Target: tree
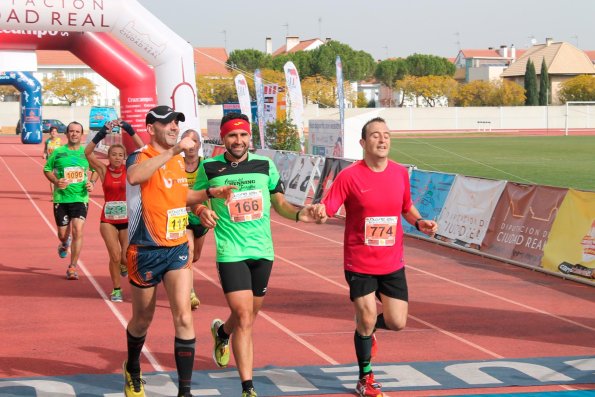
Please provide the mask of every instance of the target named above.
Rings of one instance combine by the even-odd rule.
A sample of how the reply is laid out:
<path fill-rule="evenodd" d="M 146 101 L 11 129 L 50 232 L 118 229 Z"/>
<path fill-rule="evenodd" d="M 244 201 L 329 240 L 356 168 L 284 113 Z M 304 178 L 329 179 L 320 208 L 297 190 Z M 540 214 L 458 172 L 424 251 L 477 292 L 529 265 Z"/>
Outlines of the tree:
<path fill-rule="evenodd" d="M 545 62 L 545 58 L 543 58 L 542 61 L 540 75 L 539 106 L 547 106 L 549 101 L 548 102 L 549 97 L 550 87 L 548 71 L 547 66 Z"/>
<path fill-rule="evenodd" d="M 242 73 L 253 73 L 255 69 L 259 68 L 262 69 L 271 67 L 271 56 L 263 52 L 253 49 L 246 49 L 244 50 L 235 50 L 231 52 L 227 61 L 228 69 L 237 70 Z"/>
<path fill-rule="evenodd" d="M 271 149 L 278 150 L 301 151 L 300 142 L 297 128 L 293 123 L 289 116 L 285 119 L 267 123 L 266 128 L 267 133 L 266 136 L 267 147 Z"/>
<path fill-rule="evenodd" d="M 51 78 L 43 78 L 43 86 L 44 94 L 56 97 L 60 101 L 66 102 L 70 105 L 80 102 L 85 103 L 93 103 L 93 97 L 97 95 L 96 86 L 92 81 L 84 77 L 76 78 L 70 81 L 66 79 L 62 71 L 55 71 Z"/>
<path fill-rule="evenodd" d="M 524 79 L 524 86 L 526 93 L 526 97 L 525 106 L 534 106 L 538 105 L 537 81 L 535 68 L 533 63 L 530 58 L 527 63 L 526 68 Z"/>
<path fill-rule="evenodd" d="M 20 92 L 14 87 L 10 85 L 3 85 L 5 86 L 0 86 L 0 100 L 4 101 L 5 100 L 7 96 L 13 96 L 18 97 L 20 96 Z"/>
<path fill-rule="evenodd" d="M 457 106 L 516 106 L 525 104 L 524 88 L 515 83 L 507 81 L 502 82 L 498 81 L 490 81 L 476 80 L 461 86 L 458 90 L 455 102 Z"/>
<path fill-rule="evenodd" d="M 404 59 L 387 59 L 379 62 L 376 66 L 374 74 L 375 78 L 386 86 L 392 88 L 394 88 L 397 81 L 402 79 L 404 76 L 408 74 L 407 63 Z"/>
<path fill-rule="evenodd" d="M 450 104 L 456 96 L 458 84 L 452 77 L 444 76 L 423 76 L 419 77 L 413 76 L 407 76 L 397 83 L 397 88 L 403 91 L 404 97 L 411 100 L 415 100 L 417 105 L 419 105 L 419 98 L 423 99 L 429 107 L 434 107 L 439 99 L 446 98 Z"/>
<path fill-rule="evenodd" d="M 364 92 L 360 91 L 358 92 L 357 93 L 357 97 L 356 102 L 355 104 L 357 108 L 366 108 L 368 104 L 368 101 L 366 97 Z"/>
<path fill-rule="evenodd" d="M 456 69 L 455 65 L 446 58 L 433 55 L 414 54 L 409 56 L 405 60 L 408 73 L 414 76 L 418 76 L 418 77 L 431 75 L 438 76 L 453 76 Z"/>
<path fill-rule="evenodd" d="M 595 101 L 595 75 L 580 75 L 568 80 L 561 84 L 558 96 L 561 102 L 565 103 L 569 101 Z"/>
<path fill-rule="evenodd" d="M 344 79 L 348 81 L 357 81 L 364 80 L 373 76 L 376 64 L 373 57 L 365 51 L 356 51 L 349 46 L 337 41 L 332 40 L 313 50 L 304 52 L 310 56 L 311 71 L 301 71 L 296 63 L 301 76 L 307 76 L 320 75 L 328 78 L 332 78 L 336 77 L 336 57 L 340 56 L 342 62 Z"/>
<path fill-rule="evenodd" d="M 237 102 L 237 95 L 234 80 L 230 78 L 219 78 L 203 76 L 198 76 L 196 80 L 199 103 L 207 105 L 219 104 L 231 102 Z"/>

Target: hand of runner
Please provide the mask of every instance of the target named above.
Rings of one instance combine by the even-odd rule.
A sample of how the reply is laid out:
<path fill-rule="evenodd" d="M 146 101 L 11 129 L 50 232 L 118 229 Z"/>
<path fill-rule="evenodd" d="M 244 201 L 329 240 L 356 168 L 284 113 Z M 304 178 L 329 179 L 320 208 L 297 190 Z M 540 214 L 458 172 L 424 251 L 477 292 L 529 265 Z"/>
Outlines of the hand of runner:
<path fill-rule="evenodd" d="M 427 220 L 423 219 L 425 220 L 420 220 L 418 223 L 419 227 L 419 231 L 431 237 L 433 237 L 437 230 L 438 230 L 438 223 L 432 220 Z"/>
<path fill-rule="evenodd" d="M 85 185 L 88 192 L 91 192 L 93 189 L 95 184 L 89 180 L 88 180 Z"/>
<path fill-rule="evenodd" d="M 203 226 L 211 229 L 215 227 L 217 223 L 216 220 L 219 219 L 219 218 L 213 210 L 206 208 L 200 213 L 200 219 L 201 223 Z"/>
<path fill-rule="evenodd" d="M 181 140 L 175 145 L 174 149 L 176 153 L 179 153 L 183 151 L 187 151 L 192 148 L 194 147 L 195 143 L 190 136 L 187 136 Z"/>
<path fill-rule="evenodd" d="M 64 178 L 60 178 L 55 185 L 60 189 L 65 189 L 68 185 L 69 184 L 67 180 Z"/>
<path fill-rule="evenodd" d="M 226 186 L 212 187 L 210 188 L 210 192 L 215 198 L 219 198 L 224 199 L 226 204 L 229 204 L 233 195 L 233 190 L 238 188 L 236 186 L 230 185 L 224 185 Z"/>
<path fill-rule="evenodd" d="M 300 212 L 299 216 L 299 220 L 303 222 L 315 222 L 319 224 L 326 222 L 327 218 L 326 212 L 324 209 L 324 205 L 318 204 L 308 205 L 303 208 Z"/>

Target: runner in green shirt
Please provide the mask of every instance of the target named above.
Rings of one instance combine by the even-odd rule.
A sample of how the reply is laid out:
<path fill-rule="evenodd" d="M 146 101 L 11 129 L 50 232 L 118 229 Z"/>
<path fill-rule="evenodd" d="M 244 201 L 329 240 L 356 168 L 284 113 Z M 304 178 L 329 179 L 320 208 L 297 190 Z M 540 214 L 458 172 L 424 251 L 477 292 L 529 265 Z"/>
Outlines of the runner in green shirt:
<path fill-rule="evenodd" d="M 251 132 L 248 118 L 244 114 L 232 113 L 222 117 L 220 134 L 226 148 L 224 154 L 203 161 L 200 165 L 194 189 L 198 190 L 211 188 L 230 184 L 238 187 L 230 201 L 211 198 L 212 210 L 204 206 L 196 210 L 203 225 L 214 229 L 217 251 L 217 266 L 220 280 L 231 313 L 225 322 L 219 319 L 212 320 L 211 331 L 214 341 L 213 358 L 219 367 L 226 367 L 230 358 L 229 337 L 233 333 L 231 342 L 236 363 L 242 384 L 242 397 L 256 397 L 252 380 L 253 360 L 252 326 L 256 316 L 263 303 L 274 258 L 270 224 L 270 211 L 271 205 L 278 214 L 288 219 L 305 222 L 316 222 L 322 220 L 316 217 L 318 206 L 307 206 L 300 211 L 285 199 L 283 186 L 274 163 L 266 157 L 248 153 Z"/>
<path fill-rule="evenodd" d="M 93 190 L 98 175 L 93 172 L 89 178 L 89 164 L 84 153 L 84 149 L 81 145 L 83 134 L 83 126 L 77 122 L 72 122 L 68 125 L 66 133 L 67 144 L 55 149 L 48 159 L 44 168 L 44 173 L 46 177 L 55 187 L 53 195 L 55 221 L 58 228 L 58 237 L 60 241 L 58 248 L 58 253 L 61 258 L 67 258 L 69 246 L 71 249 L 71 260 L 66 272 L 66 279 L 71 280 L 78 280 L 77 265 L 83 241 L 83 229 L 88 209 L 89 192 Z"/>

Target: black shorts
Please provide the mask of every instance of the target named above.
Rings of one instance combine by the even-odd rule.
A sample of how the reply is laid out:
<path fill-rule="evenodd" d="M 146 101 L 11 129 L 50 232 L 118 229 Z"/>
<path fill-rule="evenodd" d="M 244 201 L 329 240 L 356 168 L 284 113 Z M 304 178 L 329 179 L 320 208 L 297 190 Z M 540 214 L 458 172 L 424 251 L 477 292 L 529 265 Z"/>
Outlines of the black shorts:
<path fill-rule="evenodd" d="M 219 277 L 224 293 L 245 290 L 252 290 L 254 296 L 263 297 L 266 293 L 268 282 L 272 269 L 273 261 L 262 259 L 247 259 L 247 260 L 236 262 L 217 262 L 217 266 Z"/>
<path fill-rule="evenodd" d="M 199 238 L 205 235 L 210 230 L 204 226 L 200 224 L 187 224 L 186 229 L 192 230 L 194 234 L 194 239 Z"/>
<path fill-rule="evenodd" d="M 350 297 L 351 301 L 357 298 L 368 295 L 373 292 L 381 293 L 389 297 L 401 300 L 408 302 L 408 288 L 405 273 L 405 268 L 399 270 L 385 275 L 371 275 L 345 271 L 345 278 L 350 288 Z"/>
<path fill-rule="evenodd" d="M 80 219 L 84 221 L 86 220 L 88 209 L 88 203 L 79 202 L 75 203 L 54 203 L 54 213 L 55 221 L 57 226 L 62 227 L 69 225 L 70 221 L 73 219 Z"/>
<path fill-rule="evenodd" d="M 105 222 L 101 221 L 100 223 L 102 223 L 109 224 L 113 226 L 119 231 L 125 230 L 128 229 L 128 222 L 122 223 L 115 223 Z"/>

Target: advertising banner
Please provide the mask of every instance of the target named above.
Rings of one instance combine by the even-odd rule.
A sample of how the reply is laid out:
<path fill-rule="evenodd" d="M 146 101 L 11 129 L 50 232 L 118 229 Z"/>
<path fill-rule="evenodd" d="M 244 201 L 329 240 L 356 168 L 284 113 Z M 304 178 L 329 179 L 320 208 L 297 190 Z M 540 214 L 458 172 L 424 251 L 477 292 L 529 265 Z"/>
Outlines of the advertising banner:
<path fill-rule="evenodd" d="M 567 192 L 567 189 L 543 186 L 525 185 L 508 182 L 496 206 L 486 234 L 481 246 L 481 250 L 493 255 L 536 267 L 540 266 L 544 246 L 548 239 L 551 227 Z"/>
<path fill-rule="evenodd" d="M 310 120 L 309 123 L 308 135 L 309 143 L 309 151 L 311 154 L 326 157 L 343 157 L 342 133 L 340 121 L 336 120 Z"/>
<path fill-rule="evenodd" d="M 342 62 L 339 56 L 337 54 L 336 61 L 336 72 L 337 94 L 340 120 L 341 132 L 342 137 L 345 125 L 344 121 L 345 119 L 344 115 L 345 111 L 344 89 L 343 84 L 343 79 Z M 341 153 L 338 157 L 343 157 L 343 153 Z"/>
<path fill-rule="evenodd" d="M 286 81 L 288 102 L 289 102 L 289 112 L 294 125 L 295 124 L 297 128 L 300 141 L 301 153 L 305 153 L 305 144 L 304 135 L 303 118 L 304 108 L 301 84 L 298 72 L 293 62 L 289 61 L 284 65 L 284 69 Z"/>
<path fill-rule="evenodd" d="M 238 74 L 234 79 L 239 103 L 240 107 L 241 113 L 247 116 L 252 120 L 251 113 L 251 101 L 247 82 L 243 74 Z"/>
<path fill-rule="evenodd" d="M 297 152 L 281 151 L 277 151 L 273 160 L 277 168 L 280 175 L 281 181 L 287 186 L 294 164 L 298 156 Z"/>
<path fill-rule="evenodd" d="M 266 127 L 264 121 L 264 91 L 263 82 L 260 70 L 256 69 L 254 73 L 254 80 L 257 103 L 257 120 L 259 129 L 260 145 L 261 148 L 266 148 L 265 140 L 266 132 Z"/>
<path fill-rule="evenodd" d="M 410 176 L 410 188 L 413 203 L 420 213 L 423 218 L 432 220 L 437 219 L 444 205 L 455 178 L 455 174 L 450 174 L 412 169 Z M 404 232 L 421 236 L 427 236 L 419 231 L 412 225 L 405 221 L 402 222 Z"/>
<path fill-rule="evenodd" d="M 587 192 L 569 189 L 559 209 L 550 231 L 549 237 L 543 249 L 542 267 L 548 270 L 582 277 L 591 280 L 595 278 L 595 192 Z"/>
<path fill-rule="evenodd" d="M 494 209 L 506 184 L 506 181 L 498 181 L 457 175 L 438 219 L 438 228 L 437 237 L 470 247 L 479 249 L 488 227 Z"/>
<path fill-rule="evenodd" d="M 327 158 L 325 161 L 321 171 L 320 182 L 316 190 L 313 201 L 315 203 L 320 203 L 336 177 L 341 171 L 351 165 L 354 162 L 349 160 L 336 158 Z M 337 211 L 336 216 L 343 217 L 345 216 L 344 206 L 341 206 L 339 210 Z"/>
<path fill-rule="evenodd" d="M 313 196 L 320 177 L 320 170 L 317 168 L 321 158 L 317 156 L 305 155 L 299 155 L 299 157 L 295 160 L 285 192 L 285 196 L 290 203 L 301 206 L 306 203 L 306 199 L 309 193 L 311 198 Z"/>

